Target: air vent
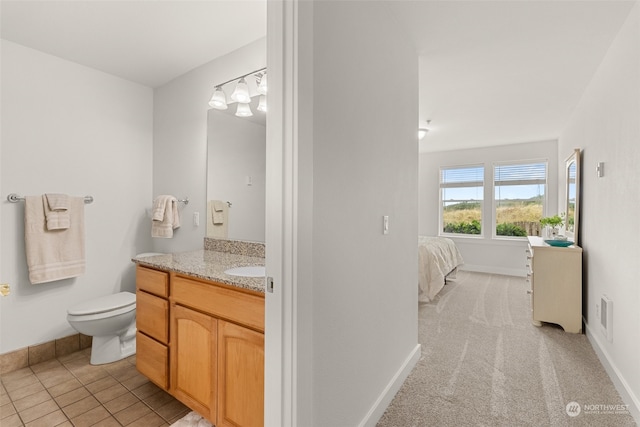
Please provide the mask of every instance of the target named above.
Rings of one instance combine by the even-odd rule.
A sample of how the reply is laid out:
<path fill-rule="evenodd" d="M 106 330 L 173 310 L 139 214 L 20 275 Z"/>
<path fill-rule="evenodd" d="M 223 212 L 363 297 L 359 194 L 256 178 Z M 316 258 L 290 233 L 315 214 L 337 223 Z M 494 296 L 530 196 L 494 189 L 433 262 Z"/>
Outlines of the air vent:
<path fill-rule="evenodd" d="M 612 342 L 612 319 L 613 303 L 606 295 L 602 295 L 600 305 L 600 315 L 601 329 L 608 341 Z"/>

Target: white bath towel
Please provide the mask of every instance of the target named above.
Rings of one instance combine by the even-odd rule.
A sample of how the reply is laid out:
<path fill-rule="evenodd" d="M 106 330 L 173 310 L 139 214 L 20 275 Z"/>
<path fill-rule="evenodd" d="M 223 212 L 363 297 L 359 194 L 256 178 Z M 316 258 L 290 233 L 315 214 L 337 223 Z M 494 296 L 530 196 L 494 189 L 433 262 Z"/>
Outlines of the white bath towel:
<path fill-rule="evenodd" d="M 173 230 L 180 227 L 180 222 L 177 199 L 173 196 L 167 195 L 160 195 L 154 200 L 152 212 L 152 229 L 151 231 L 152 237 L 165 238 L 173 238 Z"/>
<path fill-rule="evenodd" d="M 43 200 L 47 229 L 50 230 L 69 229 L 70 225 L 70 217 L 68 209 L 69 203 L 69 197 L 64 194 L 59 194 L 49 193 L 44 195 Z"/>
<path fill-rule="evenodd" d="M 29 278 L 32 284 L 44 283 L 79 276 L 85 273 L 84 197 L 68 197 L 68 211 L 70 219 L 70 225 L 67 229 L 47 230 L 44 206 L 48 204 L 45 196 L 25 196 L 25 244 L 27 264 L 29 272 Z"/>

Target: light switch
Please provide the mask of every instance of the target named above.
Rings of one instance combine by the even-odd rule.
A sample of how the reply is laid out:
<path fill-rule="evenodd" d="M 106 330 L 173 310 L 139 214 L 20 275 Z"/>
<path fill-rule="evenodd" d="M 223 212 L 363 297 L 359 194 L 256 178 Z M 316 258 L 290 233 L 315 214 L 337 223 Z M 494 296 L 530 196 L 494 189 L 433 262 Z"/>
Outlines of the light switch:
<path fill-rule="evenodd" d="M 390 216 L 387 215 L 383 216 L 383 234 L 387 235 L 388 233 L 389 235 L 389 217 Z"/>
<path fill-rule="evenodd" d="M 199 212 L 194 212 L 193 215 L 193 223 L 195 227 L 199 226 Z"/>

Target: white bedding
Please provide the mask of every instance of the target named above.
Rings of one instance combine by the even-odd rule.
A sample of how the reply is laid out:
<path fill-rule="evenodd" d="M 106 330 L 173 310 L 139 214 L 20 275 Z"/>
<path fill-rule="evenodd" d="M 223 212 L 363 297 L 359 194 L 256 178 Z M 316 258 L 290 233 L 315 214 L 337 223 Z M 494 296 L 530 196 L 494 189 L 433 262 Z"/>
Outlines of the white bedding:
<path fill-rule="evenodd" d="M 418 240 L 419 250 L 419 301 L 426 302 L 431 301 L 445 285 L 445 280 L 446 276 L 455 271 L 457 267 L 463 264 L 463 259 L 458 249 L 453 241 L 448 238 L 424 236 L 419 236 Z"/>

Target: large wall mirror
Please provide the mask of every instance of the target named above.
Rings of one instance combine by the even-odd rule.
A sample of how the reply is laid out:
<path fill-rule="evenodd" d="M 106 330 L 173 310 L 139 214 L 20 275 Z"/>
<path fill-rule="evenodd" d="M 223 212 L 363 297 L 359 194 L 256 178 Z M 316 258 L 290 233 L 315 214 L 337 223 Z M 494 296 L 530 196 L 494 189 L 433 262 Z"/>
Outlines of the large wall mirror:
<path fill-rule="evenodd" d="M 580 157 L 581 149 L 575 149 L 573 153 L 566 159 L 566 169 L 565 206 L 564 211 L 566 215 L 565 221 L 566 235 L 569 239 L 573 241 L 576 246 L 579 245 L 578 239 L 579 235 L 580 185 L 580 170 L 581 166 Z"/>
<path fill-rule="evenodd" d="M 208 110 L 207 148 L 208 148 L 206 237 L 259 242 L 265 242 L 265 187 L 266 165 L 266 120 L 265 113 L 257 112 L 254 104 L 252 108 L 255 114 L 251 117 L 235 117 L 236 106 L 231 104 L 227 110 Z"/>

